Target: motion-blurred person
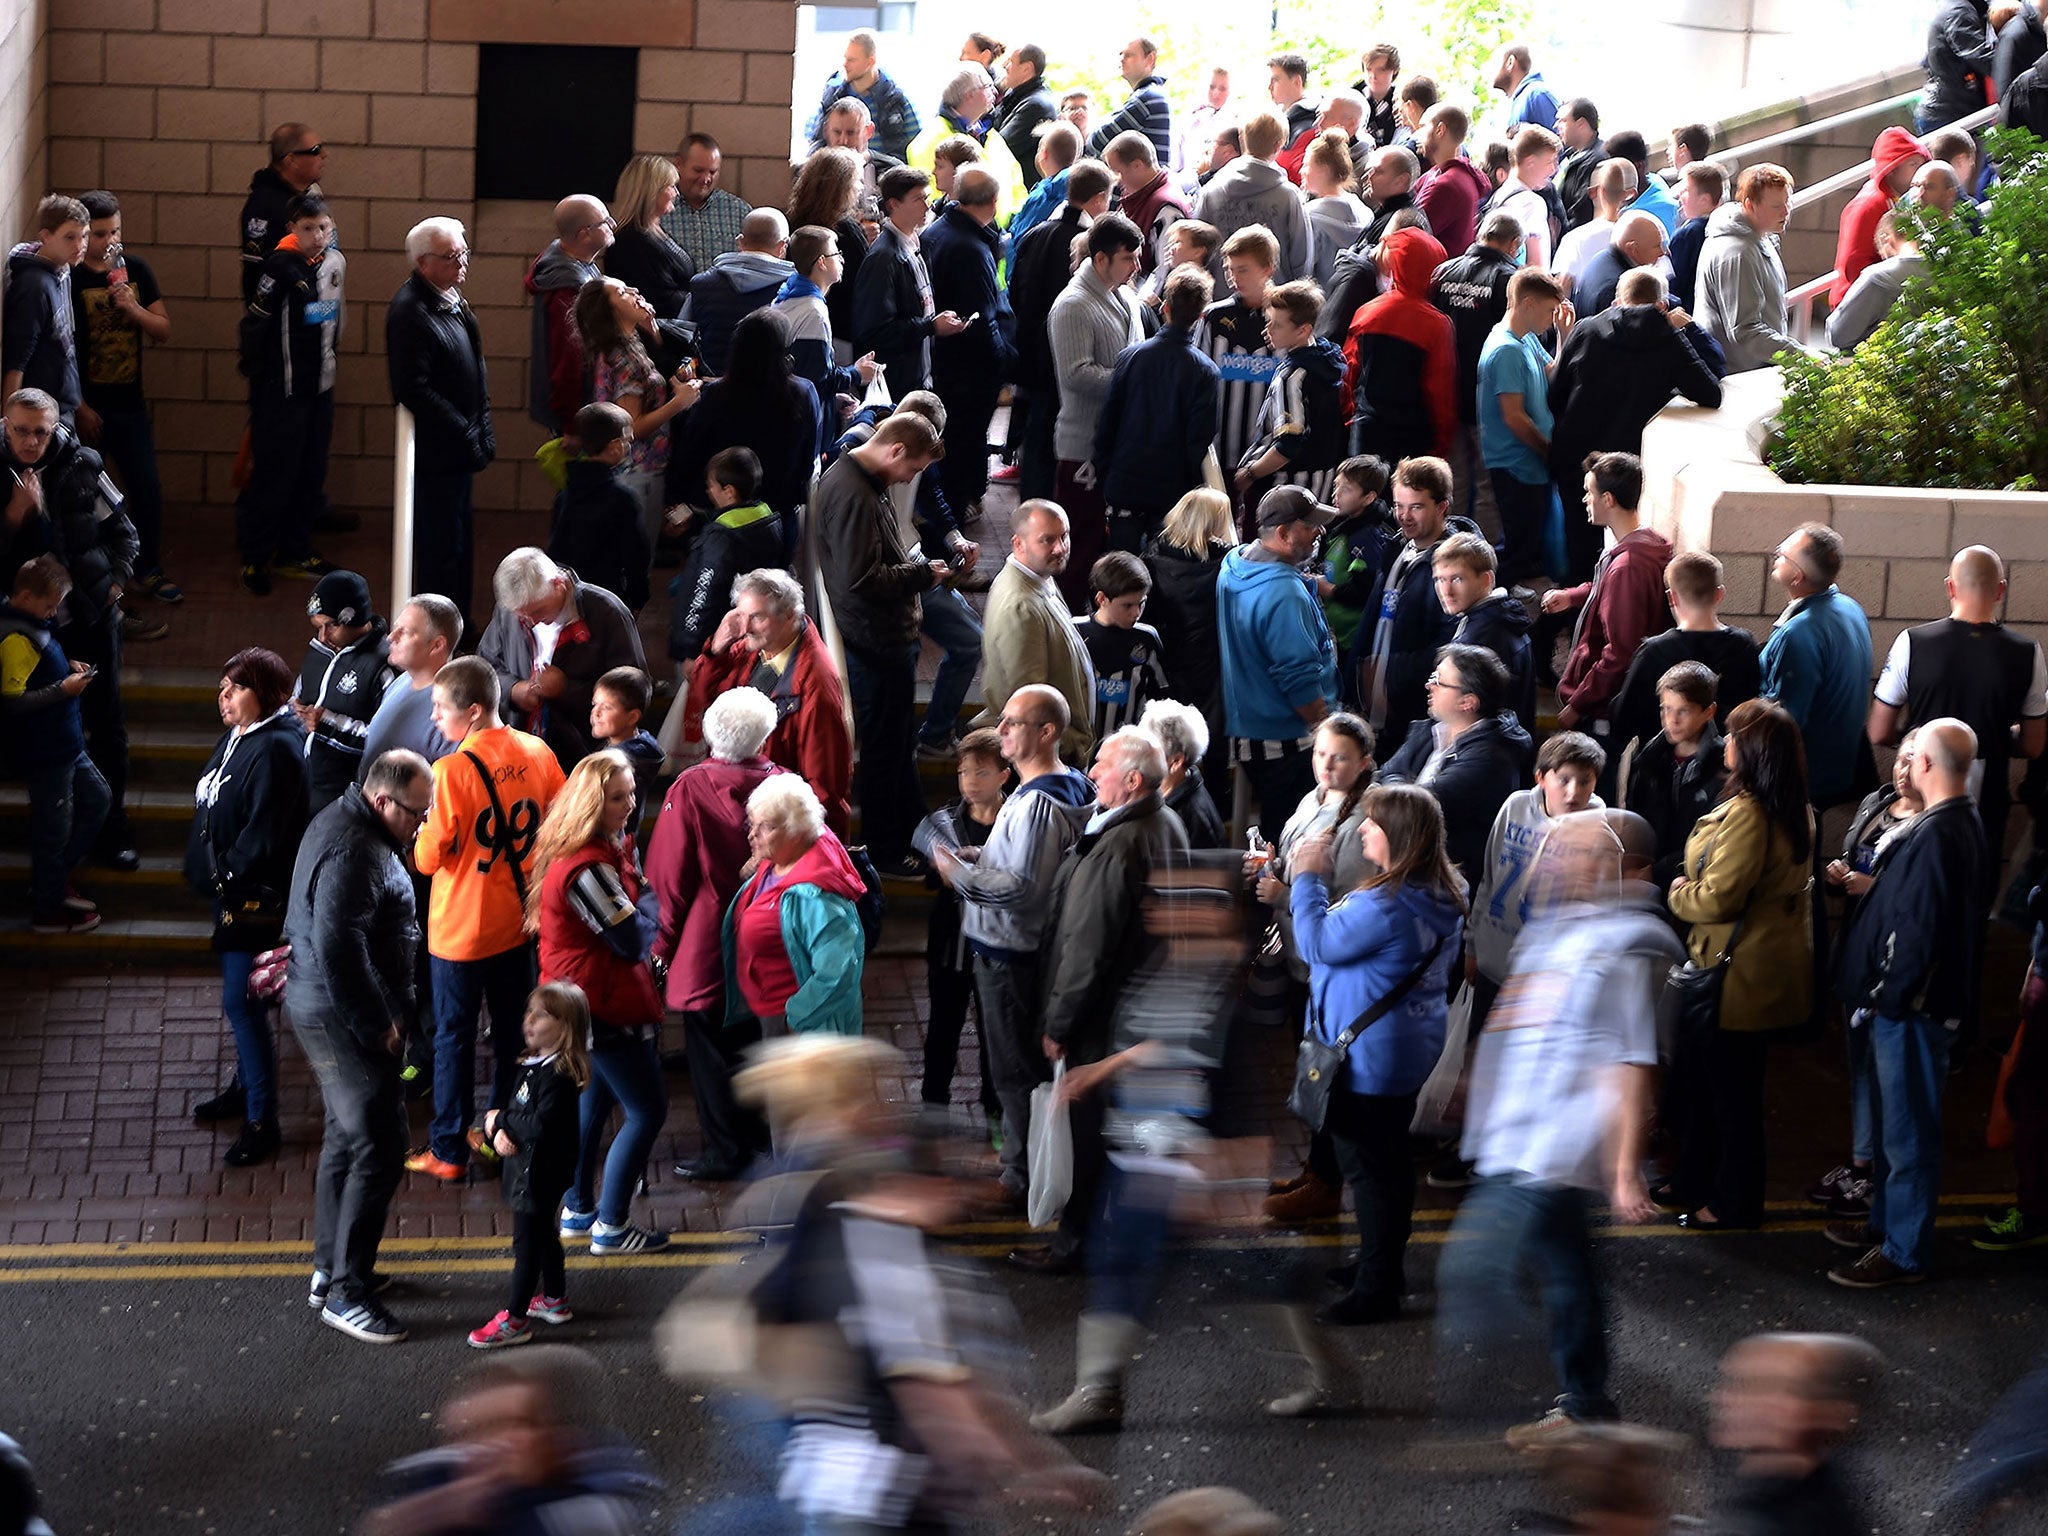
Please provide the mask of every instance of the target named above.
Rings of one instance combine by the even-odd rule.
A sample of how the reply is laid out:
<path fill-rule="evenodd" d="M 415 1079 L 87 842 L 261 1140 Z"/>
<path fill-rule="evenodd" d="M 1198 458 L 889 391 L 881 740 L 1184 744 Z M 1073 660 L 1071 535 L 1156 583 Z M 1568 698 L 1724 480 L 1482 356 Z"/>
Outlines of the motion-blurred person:
<path fill-rule="evenodd" d="M 1577 1426 L 1574 1432 L 1543 1450 L 1540 1469 L 1543 1486 L 1567 1505 L 1570 1512 L 1554 1524 L 1541 1520 L 1522 1529 L 1569 1532 L 1576 1536 L 1658 1536 L 1671 1528 L 1674 1473 L 1689 1443 L 1682 1436 L 1638 1425 L 1601 1423 Z"/>
<path fill-rule="evenodd" d="M 1711 1399 L 1711 1442 L 1735 1457 L 1732 1483 L 1725 1490 L 1708 1525 L 1733 1536 L 1830 1536 L 1869 1528 L 1835 1467 L 1835 1453 L 1860 1425 L 1862 1413 L 1888 1368 L 1884 1357 L 1864 1340 L 1844 1334 L 1767 1333 L 1745 1339 L 1726 1354 Z"/>
<path fill-rule="evenodd" d="M 383 1470 L 379 1504 L 358 1527 L 358 1536 L 454 1536 L 487 1530 L 495 1536 L 602 1536 L 646 1526 L 659 1504 L 662 1488 L 629 1445 L 594 1433 L 594 1400 L 604 1376 L 594 1359 L 568 1346 L 546 1346 L 491 1360 L 467 1376 L 441 1412 L 442 1447 L 401 1459 Z"/>
<path fill-rule="evenodd" d="M 1179 1491 L 1150 1505 L 1135 1517 L 1128 1536 L 1280 1536 L 1287 1529 L 1284 1521 L 1236 1490 L 1217 1485 Z"/>
<path fill-rule="evenodd" d="M 1618 1417 L 1608 1390 L 1604 1308 L 1589 1241 L 1592 1210 L 1603 1192 L 1616 1219 L 1642 1222 L 1652 1211 L 1640 1166 L 1657 1058 L 1655 1004 L 1662 978 L 1682 952 L 1643 884 L 1651 860 L 1647 829 L 1624 813 L 1584 812 L 1558 820 L 1544 840 L 1532 878 L 1540 882 L 1538 910 L 1514 951 L 1509 975 L 1489 1015 L 1473 1067 L 1463 1150 L 1481 1181 L 1465 1197 L 1439 1265 L 1437 1342 L 1447 1410 L 1471 1427 L 1487 1426 L 1524 1411 L 1537 1386 L 1529 1367 L 1542 1352 L 1519 1298 L 1522 1272 L 1536 1271 L 1547 1318 L 1548 1351 L 1562 1395 L 1543 1419 L 1509 1430 L 1509 1445 L 1522 1450 L 1571 1433 L 1577 1422 Z"/>

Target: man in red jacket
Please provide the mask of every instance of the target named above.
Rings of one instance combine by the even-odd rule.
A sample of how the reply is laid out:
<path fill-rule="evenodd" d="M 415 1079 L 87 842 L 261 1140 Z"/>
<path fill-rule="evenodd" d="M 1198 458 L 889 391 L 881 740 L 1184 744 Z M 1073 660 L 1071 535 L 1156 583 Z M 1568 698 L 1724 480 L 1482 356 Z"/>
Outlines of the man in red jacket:
<path fill-rule="evenodd" d="M 1674 551 L 1669 539 L 1641 523 L 1639 505 L 1643 482 L 1642 462 L 1636 455 L 1610 452 L 1590 456 L 1585 464 L 1584 503 L 1589 521 L 1614 533 L 1615 541 L 1599 558 L 1590 584 L 1545 593 L 1541 607 L 1546 614 L 1579 609 L 1571 653 L 1558 685 L 1560 728 L 1587 728 L 1597 739 L 1606 737 L 1608 706 L 1644 640 L 1669 628 L 1672 622 L 1665 586 L 1665 569 Z"/>
<path fill-rule="evenodd" d="M 747 684 L 762 691 L 775 704 L 778 720 L 765 748 L 768 759 L 809 782 L 823 805 L 828 826 L 843 839 L 850 831 L 852 743 L 843 687 L 832 657 L 815 625 L 805 616 L 801 587 L 784 571 L 764 569 L 745 573 L 734 583 L 735 605 L 690 668 L 688 684 L 689 729 L 694 735 L 710 702 L 729 689 Z"/>
<path fill-rule="evenodd" d="M 1444 247 L 1423 229 L 1397 229 L 1380 244 L 1378 265 L 1391 280 L 1391 289 L 1358 311 L 1345 342 L 1346 381 L 1352 399 L 1351 453 L 1376 455 L 1390 464 L 1425 456 L 1449 459 L 1459 430 L 1456 339 L 1451 320 L 1428 300 L 1432 278 L 1445 259 Z"/>
<path fill-rule="evenodd" d="M 1876 261 L 1875 238 L 1879 219 L 1911 188 L 1915 174 L 1930 158 L 1920 142 L 1906 129 L 1895 126 L 1884 128 L 1873 145 L 1871 178 L 1844 209 L 1840 222 L 1834 277 L 1828 293 L 1830 310 L 1839 306 L 1858 275 Z"/>

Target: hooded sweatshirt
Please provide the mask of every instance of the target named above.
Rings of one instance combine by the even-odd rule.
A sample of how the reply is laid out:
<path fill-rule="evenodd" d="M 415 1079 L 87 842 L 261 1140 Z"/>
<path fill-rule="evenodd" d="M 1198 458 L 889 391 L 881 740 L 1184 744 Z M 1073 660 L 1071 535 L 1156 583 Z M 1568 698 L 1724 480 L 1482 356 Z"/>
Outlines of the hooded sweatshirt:
<path fill-rule="evenodd" d="M 860 1033 L 860 981 L 865 951 L 864 933 L 855 907 L 866 886 L 842 843 L 825 829 L 785 876 L 776 879 L 765 862 L 735 898 L 727 920 L 726 939 L 734 948 L 737 992 L 757 1018 L 783 1016 L 792 1032 Z"/>
<path fill-rule="evenodd" d="M 582 285 L 602 275 L 596 265 L 570 257 L 556 240 L 535 259 L 524 281 L 531 300 L 529 414 L 537 423 L 557 434 L 566 431 L 585 398 L 583 349 L 573 314 L 575 295 Z"/>
<path fill-rule="evenodd" d="M 56 399 L 62 419 L 72 420 L 82 397 L 71 292 L 71 272 L 38 255 L 36 243 L 16 246 L 7 260 L 4 321 L 0 321 L 0 369 L 22 373 L 21 387 L 42 389 Z"/>
<path fill-rule="evenodd" d="M 1429 221 L 1429 228 L 1448 252 L 1463 254 L 1476 243 L 1479 209 L 1493 191 L 1484 173 L 1461 153 L 1445 164 L 1425 171 L 1414 186 L 1415 205 Z"/>
<path fill-rule="evenodd" d="M 1723 386 L 1695 346 L 1695 327 L 1675 331 L 1660 308 L 1644 305 L 1613 307 L 1574 326 L 1561 344 L 1547 399 L 1553 419 L 1550 461 L 1553 478 L 1564 484 L 1577 484 L 1586 454 L 1597 451 L 1640 452 L 1644 427 L 1676 393 L 1706 408 L 1719 407 Z"/>
<path fill-rule="evenodd" d="M 1723 349 L 1730 373 L 1769 367 L 1778 351 L 1801 349 L 1788 330 L 1785 275 L 1777 237 L 1760 234 L 1737 202 L 1722 205 L 1710 218 L 1697 278 L 1698 322 Z"/>
<path fill-rule="evenodd" d="M 368 632 L 338 651 L 316 639 L 309 641 L 293 697 L 295 701 L 324 711 L 305 741 L 310 808 L 317 812 L 338 797 L 354 781 L 359 770 L 370 722 L 377 712 L 392 671 L 389 662 L 388 624 L 381 616 L 372 615 Z"/>
<path fill-rule="evenodd" d="M 1227 163 L 1201 192 L 1193 217 L 1217 227 L 1220 246 L 1239 230 L 1254 224 L 1264 225 L 1279 242 L 1279 260 L 1272 281 L 1282 283 L 1312 274 L 1315 250 L 1300 192 L 1275 162 L 1242 156 Z"/>
<path fill-rule="evenodd" d="M 1674 552 L 1669 539 L 1649 527 L 1638 527 L 1602 553 L 1590 584 L 1567 593 L 1582 604 L 1569 659 L 1558 683 L 1558 698 L 1585 719 L 1605 719 L 1607 702 L 1617 693 L 1637 650 L 1645 639 L 1672 626 L 1663 573 Z"/>
<path fill-rule="evenodd" d="M 1532 648 L 1528 637 L 1533 624 L 1528 607 L 1504 590 L 1497 587 L 1460 616 L 1451 640 L 1455 643 L 1481 646 L 1493 652 L 1509 671 L 1508 701 L 1512 712 L 1525 730 L 1535 730 L 1535 686 Z"/>
<path fill-rule="evenodd" d="M 739 321 L 752 311 L 773 304 L 784 283 L 796 273 L 792 262 L 764 252 L 732 251 L 719 255 L 709 269 L 693 277 L 683 318 L 698 325 L 700 350 L 707 372 L 721 376 L 727 369 L 733 332 Z"/>
<path fill-rule="evenodd" d="M 1226 554 L 1217 587 L 1217 612 L 1226 722 L 1230 735 L 1257 741 L 1295 742 L 1312 732 L 1298 711 L 1318 698 L 1334 709 L 1339 694 L 1335 646 L 1319 604 L 1299 569 L 1253 543 Z"/>
<path fill-rule="evenodd" d="M 1835 258 L 1835 274 L 1828 293 L 1830 310 L 1839 307 L 1858 275 L 1876 261 L 1875 240 L 1877 226 L 1884 212 L 1898 200 L 1886 182 L 1902 168 L 1911 168 L 1902 180 L 1910 182 L 1910 173 L 1930 158 L 1915 136 L 1903 127 L 1891 126 L 1879 133 L 1872 150 L 1873 168 L 1869 179 L 1842 212 Z"/>
<path fill-rule="evenodd" d="M 1446 259 L 1442 245 L 1430 234 L 1411 228 L 1397 231 L 1383 243 L 1384 262 L 1391 289 L 1358 312 L 1344 347 L 1354 411 L 1355 452 L 1377 454 L 1391 464 L 1420 454 L 1451 458 L 1460 422 L 1457 400 L 1457 346 L 1451 319 L 1429 302 L 1432 277 Z"/>
<path fill-rule="evenodd" d="M 1366 231 L 1371 219 L 1370 209 L 1352 193 L 1341 191 L 1332 195 L 1310 199 L 1306 207 L 1314 254 L 1310 276 L 1326 293 L 1333 284 L 1336 263 L 1340 255 L 1350 249 Z"/>

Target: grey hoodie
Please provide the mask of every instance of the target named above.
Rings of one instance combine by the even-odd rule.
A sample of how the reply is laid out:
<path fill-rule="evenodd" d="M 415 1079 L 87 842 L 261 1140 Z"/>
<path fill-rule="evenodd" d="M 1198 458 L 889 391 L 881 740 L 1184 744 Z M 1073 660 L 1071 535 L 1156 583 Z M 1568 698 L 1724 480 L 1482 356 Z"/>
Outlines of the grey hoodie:
<path fill-rule="evenodd" d="M 1710 217 L 1699 263 L 1696 290 L 1699 323 L 1725 350 L 1729 374 L 1768 367 L 1780 350 L 1802 350 L 1789 333 L 1786 299 L 1786 281 L 1776 236 L 1762 236 L 1737 203 L 1727 203 Z"/>
<path fill-rule="evenodd" d="M 1842 351 L 1854 350 L 1885 320 L 1910 279 L 1925 271 L 1924 259 L 1915 251 L 1874 263 L 1858 275 L 1839 307 L 1827 316 L 1826 331 L 1829 344 Z"/>
<path fill-rule="evenodd" d="M 1276 163 L 1242 156 L 1227 163 L 1202 191 L 1192 216 L 1217 227 L 1220 244 L 1240 229 L 1256 224 L 1265 226 L 1279 242 L 1279 261 L 1272 281 L 1282 283 L 1311 275 L 1314 267 L 1314 245 L 1300 192 Z"/>

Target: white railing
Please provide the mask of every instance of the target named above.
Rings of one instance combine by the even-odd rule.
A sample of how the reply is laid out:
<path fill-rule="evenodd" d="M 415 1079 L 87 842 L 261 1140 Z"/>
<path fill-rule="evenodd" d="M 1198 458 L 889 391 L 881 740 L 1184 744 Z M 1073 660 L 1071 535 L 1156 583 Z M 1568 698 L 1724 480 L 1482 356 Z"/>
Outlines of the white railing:
<path fill-rule="evenodd" d="M 1889 116 L 1916 103 L 1922 93 L 1916 90 L 1792 127 L 1748 143 L 1731 147 L 1709 157 L 1733 172 L 1750 163 L 1764 159 L 1784 146 L 1796 144 L 1871 117 Z"/>
<path fill-rule="evenodd" d="M 387 613 L 395 616 L 412 592 L 412 559 L 416 433 L 414 415 L 402 404 L 395 407 L 395 437 L 392 536 L 392 594 Z"/>

